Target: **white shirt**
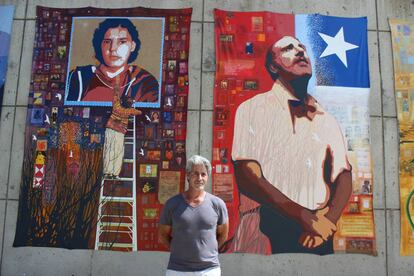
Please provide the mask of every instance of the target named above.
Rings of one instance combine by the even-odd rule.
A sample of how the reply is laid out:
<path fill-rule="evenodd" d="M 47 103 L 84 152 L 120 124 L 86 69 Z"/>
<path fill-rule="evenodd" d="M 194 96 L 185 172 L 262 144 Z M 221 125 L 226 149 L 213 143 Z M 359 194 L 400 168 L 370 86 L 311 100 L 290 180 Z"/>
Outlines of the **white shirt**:
<path fill-rule="evenodd" d="M 232 154 L 233 160 L 252 159 L 260 163 L 265 178 L 280 191 L 293 201 L 311 210 L 319 209 L 325 206 L 330 197 L 328 187 L 344 169 L 351 170 L 347 159 L 345 141 L 339 126 L 334 117 L 322 109 L 320 105 L 316 103 L 318 114 L 311 120 L 305 116 L 300 118 L 296 117 L 293 125 L 288 100 L 297 100 L 277 80 L 271 90 L 262 94 L 257 95 L 241 104 L 236 112 Z M 327 172 L 331 180 L 326 184 L 324 180 L 324 162 L 327 150 L 331 150 L 332 160 L 332 170 Z"/>

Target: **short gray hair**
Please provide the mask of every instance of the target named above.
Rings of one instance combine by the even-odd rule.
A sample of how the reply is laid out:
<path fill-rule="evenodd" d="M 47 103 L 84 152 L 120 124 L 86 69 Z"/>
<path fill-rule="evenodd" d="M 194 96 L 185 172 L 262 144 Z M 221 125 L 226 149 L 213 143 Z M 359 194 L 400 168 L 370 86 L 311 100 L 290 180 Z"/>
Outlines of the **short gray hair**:
<path fill-rule="evenodd" d="M 211 175 L 212 167 L 210 161 L 204 157 L 203 157 L 199 155 L 193 155 L 187 160 L 186 167 L 186 172 L 189 173 L 191 172 L 194 165 L 204 165 L 206 169 L 209 176 Z"/>

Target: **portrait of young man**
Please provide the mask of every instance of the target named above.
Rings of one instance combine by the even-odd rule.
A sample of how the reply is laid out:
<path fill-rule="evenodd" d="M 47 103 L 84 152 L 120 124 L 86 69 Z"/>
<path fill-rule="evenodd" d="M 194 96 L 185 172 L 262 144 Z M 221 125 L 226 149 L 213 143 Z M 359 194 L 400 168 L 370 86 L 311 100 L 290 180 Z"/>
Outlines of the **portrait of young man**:
<path fill-rule="evenodd" d="M 74 24 L 72 32 L 71 48 L 69 58 L 69 66 L 70 70 L 68 74 L 65 98 L 65 104 L 72 105 L 111 106 L 113 97 L 116 77 L 120 80 L 118 84 L 120 89 L 121 96 L 125 96 L 134 100 L 134 107 L 159 107 L 160 95 L 162 51 L 162 32 L 163 20 L 150 19 L 108 18 L 104 20 L 79 18 Z M 150 32 L 161 35 L 151 37 L 147 36 Z M 89 32 L 92 39 L 85 39 Z M 146 27 L 152 24 L 151 28 Z M 139 22 L 141 27 L 137 27 Z M 96 28 L 91 28 L 97 24 Z"/>

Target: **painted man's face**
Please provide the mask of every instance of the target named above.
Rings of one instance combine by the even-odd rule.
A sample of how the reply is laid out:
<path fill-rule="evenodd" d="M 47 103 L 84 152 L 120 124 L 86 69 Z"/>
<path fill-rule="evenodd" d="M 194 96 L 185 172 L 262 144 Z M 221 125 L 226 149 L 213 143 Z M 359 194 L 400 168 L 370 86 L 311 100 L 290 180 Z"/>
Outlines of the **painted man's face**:
<path fill-rule="evenodd" d="M 195 191 L 200 191 L 204 190 L 206 183 L 207 185 L 208 178 L 208 174 L 206 168 L 203 164 L 194 164 L 192 168 L 191 172 L 187 174 L 187 177 L 189 184 L 190 189 L 197 190 Z"/>
<path fill-rule="evenodd" d="M 312 70 L 310 60 L 305 47 L 302 43 L 295 38 L 289 36 L 285 36 L 274 44 L 272 49 L 273 53 L 273 59 L 275 63 L 279 68 L 278 74 L 283 77 L 287 77 L 289 79 L 293 79 L 307 75 L 312 75 Z"/>
<path fill-rule="evenodd" d="M 111 67 L 119 68 L 127 64 L 130 54 L 135 50 L 136 44 L 132 39 L 131 36 L 126 28 L 117 27 L 115 28 L 111 28 L 106 31 L 104 38 L 101 44 L 101 47 L 103 59 L 106 66 Z"/>

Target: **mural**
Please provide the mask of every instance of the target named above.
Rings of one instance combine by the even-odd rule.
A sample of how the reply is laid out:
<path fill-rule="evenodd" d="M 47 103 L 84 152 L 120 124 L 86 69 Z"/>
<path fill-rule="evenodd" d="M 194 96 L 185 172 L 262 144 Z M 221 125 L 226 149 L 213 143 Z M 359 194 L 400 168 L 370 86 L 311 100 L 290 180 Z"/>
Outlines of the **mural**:
<path fill-rule="evenodd" d="M 367 44 L 367 18 L 345 18 L 317 15 L 297 15 L 266 12 L 236 12 L 215 10 L 216 73 L 214 94 L 213 151 L 213 192 L 225 201 L 229 209 L 231 227 L 230 237 L 222 251 L 267 254 L 295 252 L 310 253 L 322 255 L 334 253 L 357 253 L 376 254 L 375 231 L 373 216 L 373 182 L 369 138 L 369 78 Z"/>
<path fill-rule="evenodd" d="M 0 116 L 1 114 L 1 109 L 3 98 L 6 78 L 7 68 L 7 63 L 10 44 L 11 38 L 11 33 L 13 21 L 14 6 L 10 5 L 11 6 L 0 6 Z"/>
<path fill-rule="evenodd" d="M 82 8 L 76 9 L 61 9 L 38 7 L 37 13 L 32 72 L 25 136 L 25 152 L 16 232 L 14 246 L 44 246 L 77 249 L 101 249 L 123 251 L 150 250 L 166 250 L 158 243 L 157 230 L 160 211 L 166 198 L 184 189 L 187 102 L 189 89 L 188 76 L 188 62 L 191 9 L 163 10 L 142 8 L 114 9 Z"/>
<path fill-rule="evenodd" d="M 396 100 L 399 127 L 400 147 L 399 173 L 401 213 L 401 228 L 400 251 L 400 255 L 414 255 L 414 186 L 413 182 L 414 170 L 413 166 L 414 160 L 414 148 L 413 146 L 414 138 L 412 125 L 414 121 L 414 101 L 413 97 L 414 87 L 414 49 L 413 45 L 414 39 L 413 33 L 414 27 L 414 23 L 404 20 L 390 19 L 390 24 L 392 36 L 392 42 L 394 62 L 394 73 Z"/>

